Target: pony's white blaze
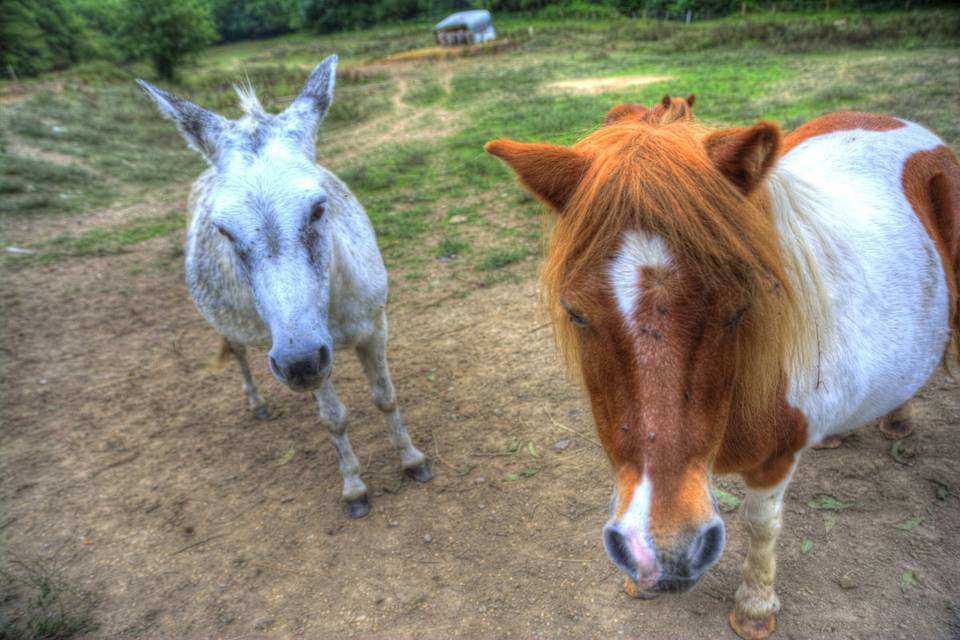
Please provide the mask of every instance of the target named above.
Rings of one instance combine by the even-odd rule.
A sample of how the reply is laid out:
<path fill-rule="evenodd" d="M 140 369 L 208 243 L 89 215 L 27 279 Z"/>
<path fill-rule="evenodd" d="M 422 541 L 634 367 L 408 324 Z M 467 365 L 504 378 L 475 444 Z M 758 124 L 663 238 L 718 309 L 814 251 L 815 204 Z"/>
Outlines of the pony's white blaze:
<path fill-rule="evenodd" d="M 669 267 L 673 262 L 672 255 L 663 238 L 642 230 L 631 230 L 624 233 L 619 249 L 609 268 L 611 284 L 619 310 L 627 326 L 633 329 L 635 312 L 642 293 L 641 269 L 645 267 Z"/>
<path fill-rule="evenodd" d="M 636 578 L 643 588 L 653 588 L 659 577 L 656 554 L 650 534 L 650 511 L 652 487 L 648 476 L 645 472 L 640 482 L 635 486 L 629 503 L 618 519 L 614 519 L 612 523 L 623 537 L 624 545 L 632 558 L 636 574 Z"/>
<path fill-rule="evenodd" d="M 810 304 L 823 307 L 818 314 L 819 354 L 808 371 L 793 378 L 786 400 L 804 413 L 807 423 L 809 445 L 830 434 L 844 432 L 880 417 L 907 401 L 936 369 L 949 338 L 949 293 L 944 269 L 935 245 L 903 192 L 903 168 L 910 155 L 943 145 L 939 137 L 909 121 L 904 127 L 885 131 L 846 130 L 815 136 L 799 144 L 782 158 L 768 181 L 783 245 L 799 267 L 797 276 L 802 282 L 820 282 L 821 296 Z"/>

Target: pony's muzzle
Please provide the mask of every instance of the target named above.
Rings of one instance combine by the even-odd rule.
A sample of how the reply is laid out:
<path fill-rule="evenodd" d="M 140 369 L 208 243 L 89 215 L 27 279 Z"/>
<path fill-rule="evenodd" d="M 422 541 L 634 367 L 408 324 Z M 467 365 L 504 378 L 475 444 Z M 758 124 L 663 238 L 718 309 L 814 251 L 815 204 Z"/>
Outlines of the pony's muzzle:
<path fill-rule="evenodd" d="M 603 534 L 605 547 L 612 562 L 632 580 L 636 583 L 642 597 L 652 597 L 665 592 L 684 592 L 693 587 L 700 579 L 718 560 L 724 547 L 725 531 L 723 522 L 718 516 L 691 535 L 683 535 L 683 543 L 672 549 L 659 549 L 639 531 L 622 530 L 617 522 L 609 522 L 604 528 Z"/>
<path fill-rule="evenodd" d="M 269 363 L 271 371 L 277 379 L 295 391 L 309 391 L 317 388 L 326 380 L 332 370 L 332 349 L 325 344 L 315 348 L 301 350 L 287 349 L 272 349 L 269 355 Z"/>

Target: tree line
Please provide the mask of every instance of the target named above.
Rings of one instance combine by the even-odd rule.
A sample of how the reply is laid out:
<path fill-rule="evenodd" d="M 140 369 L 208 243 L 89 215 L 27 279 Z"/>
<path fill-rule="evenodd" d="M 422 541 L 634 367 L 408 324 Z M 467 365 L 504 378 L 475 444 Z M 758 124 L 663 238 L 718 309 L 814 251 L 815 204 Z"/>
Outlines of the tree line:
<path fill-rule="evenodd" d="M 495 12 L 534 15 L 541 17 L 607 18 L 621 16 L 655 19 L 708 19 L 745 11 L 833 9 L 903 9 L 948 4 L 943 0 L 483 0 L 288 0 L 0 0 L 0 77 L 28 76 L 92 60 L 106 60 L 120 64 L 146 58 L 152 63 L 158 75 L 170 79 L 185 58 L 211 44 L 266 37 L 307 29 L 323 33 L 363 28 L 376 24 L 421 18 L 438 18 L 452 11 L 481 7 Z"/>

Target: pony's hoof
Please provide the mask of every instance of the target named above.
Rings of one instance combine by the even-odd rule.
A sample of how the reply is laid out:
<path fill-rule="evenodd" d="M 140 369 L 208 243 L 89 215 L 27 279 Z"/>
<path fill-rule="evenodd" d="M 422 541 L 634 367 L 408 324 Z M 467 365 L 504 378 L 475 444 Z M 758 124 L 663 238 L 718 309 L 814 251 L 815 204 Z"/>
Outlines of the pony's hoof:
<path fill-rule="evenodd" d="M 346 506 L 350 516 L 355 519 L 361 518 L 369 515 L 370 507 L 367 495 L 362 497 L 352 500 L 346 500 Z"/>
<path fill-rule="evenodd" d="M 767 619 L 752 619 L 738 614 L 735 608 L 730 614 L 729 621 L 732 628 L 737 635 L 745 640 L 758 640 L 766 638 L 773 634 L 776 629 L 776 614 L 771 614 Z"/>
<path fill-rule="evenodd" d="M 819 443 L 811 448 L 817 450 L 821 450 L 836 449 L 842 446 L 844 440 L 841 436 L 832 436 L 828 436 Z"/>
<path fill-rule="evenodd" d="M 423 483 L 429 482 L 433 477 L 430 463 L 427 461 L 419 465 L 405 469 L 404 471 L 406 475 L 418 482 Z"/>
<path fill-rule="evenodd" d="M 274 416 L 266 405 L 262 405 L 258 407 L 253 411 L 254 418 L 261 421 L 269 421 L 273 420 L 277 416 Z"/>
<path fill-rule="evenodd" d="M 883 418 L 880 422 L 879 429 L 882 435 L 889 440 L 899 440 L 912 435 L 914 428 L 912 420 L 891 420 L 887 418 Z"/>
<path fill-rule="evenodd" d="M 656 598 L 657 594 L 641 590 L 633 580 L 627 576 L 624 576 L 623 583 L 623 588 L 627 595 L 632 598 L 646 600 Z"/>

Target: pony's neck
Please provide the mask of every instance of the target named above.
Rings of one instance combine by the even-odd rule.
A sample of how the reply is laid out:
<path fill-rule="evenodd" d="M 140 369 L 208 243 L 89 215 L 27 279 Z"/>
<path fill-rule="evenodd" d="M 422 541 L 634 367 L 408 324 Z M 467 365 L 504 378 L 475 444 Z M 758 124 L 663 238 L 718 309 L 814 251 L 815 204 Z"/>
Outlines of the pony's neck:
<path fill-rule="evenodd" d="M 829 356 L 833 326 L 830 292 L 832 281 L 838 272 L 839 256 L 843 255 L 842 240 L 827 230 L 821 220 L 823 213 L 832 209 L 813 185 L 786 169 L 777 166 L 767 178 L 764 187 L 769 198 L 774 225 L 778 234 L 786 268 L 791 278 L 795 293 L 800 299 L 799 310 L 807 316 L 803 324 L 812 328 L 812 335 L 806 337 L 798 347 L 803 352 L 798 352 L 792 360 L 794 370 L 786 372 L 796 393 L 816 389 L 821 367 Z"/>

